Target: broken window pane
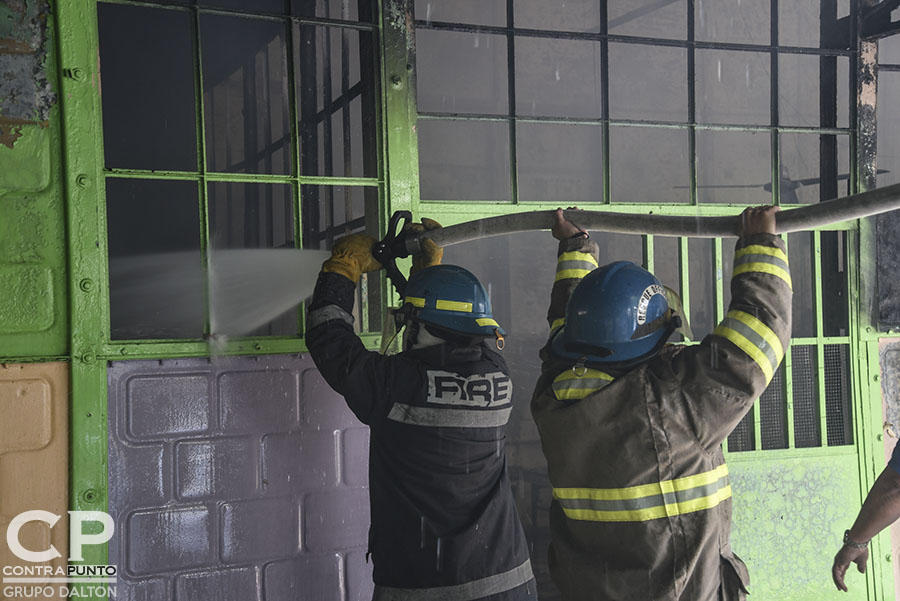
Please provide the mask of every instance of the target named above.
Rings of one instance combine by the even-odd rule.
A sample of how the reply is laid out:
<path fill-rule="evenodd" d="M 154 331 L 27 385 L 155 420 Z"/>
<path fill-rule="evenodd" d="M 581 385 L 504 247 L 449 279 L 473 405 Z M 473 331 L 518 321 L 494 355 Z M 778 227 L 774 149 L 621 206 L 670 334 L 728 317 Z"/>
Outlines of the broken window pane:
<path fill-rule="evenodd" d="M 667 38 L 684 40 L 687 36 L 687 0 L 608 0 L 608 33 L 616 35 L 629 35 L 634 36 Z"/>
<path fill-rule="evenodd" d="M 201 14 L 200 20 L 206 137 L 207 169 L 211 171 L 244 173 L 291 174 L 291 154 L 285 43 L 286 30 L 284 23 L 258 19 L 208 14 Z"/>
<path fill-rule="evenodd" d="M 565 9 L 561 10 L 558 3 L 541 0 L 514 0 L 514 11 L 515 27 L 522 28 L 561 31 L 600 33 L 601 17 L 601 3 L 594 0 L 567 0 L 564 5 Z"/>
<path fill-rule="evenodd" d="M 809 204 L 849 194 L 849 136 L 783 133 L 779 137 L 781 159 L 780 164 L 780 192 L 782 204 Z"/>
<path fill-rule="evenodd" d="M 330 250 L 335 241 L 351 233 L 363 232 L 380 239 L 378 217 L 379 213 L 378 189 L 374 187 L 303 185 L 301 190 L 302 224 L 302 248 Z M 381 332 L 383 302 L 379 272 L 369 274 L 363 274 L 357 288 L 353 315 L 355 331 Z"/>
<path fill-rule="evenodd" d="M 769 45 L 771 37 L 770 30 L 770 0 L 696 0 L 694 14 L 696 31 L 695 36 L 697 40 L 719 42 Z"/>
<path fill-rule="evenodd" d="M 879 188 L 895 183 L 900 183 L 900 105 L 897 101 L 900 96 L 900 72 L 880 71 L 878 78 L 877 121 L 878 130 L 877 151 L 877 164 L 879 171 L 877 181 Z M 900 35 L 893 37 L 900 41 Z"/>
<path fill-rule="evenodd" d="M 301 156 L 301 174 L 306 175 L 362 177 L 375 177 L 377 173 L 376 130 L 374 76 L 377 61 L 374 55 L 372 32 L 346 28 L 301 26 L 295 25 L 296 48 L 294 58 L 298 70 L 299 128 Z"/>
<path fill-rule="evenodd" d="M 850 13 L 850 0 L 834 0 L 826 2 L 822 0 L 783 0 L 778 3 L 778 42 L 780 46 L 799 46 L 836 49 L 848 47 L 850 36 L 850 18 L 845 19 Z"/>
<path fill-rule="evenodd" d="M 293 15 L 304 17 L 314 17 L 352 21 L 372 22 L 374 18 L 374 9 L 375 3 L 371 0 L 290 0 Z"/>
<path fill-rule="evenodd" d="M 106 168 L 195 171 L 197 167 L 196 126 L 191 23 L 190 12 L 101 3 L 97 6 L 101 64 L 104 148 Z"/>
<path fill-rule="evenodd" d="M 509 114 L 509 105 L 507 91 L 507 36 L 478 33 L 467 33 L 419 29 L 416 33 L 417 95 L 418 111 L 425 112 L 492 114 Z"/>
<path fill-rule="evenodd" d="M 211 182 L 208 186 L 210 245 L 212 250 L 261 249 L 281 249 L 294 247 L 292 199 L 291 186 L 287 184 L 271 184 L 224 182 Z M 292 308 L 268 323 L 246 334 L 250 336 L 297 335 L 298 317 L 296 308 Z M 222 254 L 218 260 L 227 267 L 230 255 Z M 277 289 L 268 290 L 269 301 L 278 293 Z M 268 260 L 276 260 L 273 256 Z"/>
<path fill-rule="evenodd" d="M 515 41 L 516 81 L 516 111 L 518 115 L 600 119 L 602 115 L 600 64 L 601 47 L 600 42 L 544 38 L 517 37 Z"/>
<path fill-rule="evenodd" d="M 782 53 L 779 57 L 779 100 L 779 125 L 815 127 L 848 127 L 849 119 L 849 61 L 847 57 L 820 56 Z"/>
<path fill-rule="evenodd" d="M 793 290 L 792 303 L 792 337 L 816 337 L 816 321 L 817 313 L 814 295 L 815 291 L 814 286 L 813 238 L 811 232 L 797 232 L 788 235 L 788 253 Z"/>
<path fill-rule="evenodd" d="M 415 19 L 429 24 L 433 22 L 445 22 L 502 26 L 506 26 L 507 16 L 506 0 L 454 0 L 450 2 L 435 0 L 415 0 Z"/>
<path fill-rule="evenodd" d="M 116 339 L 197 338 L 203 334 L 202 275 L 198 190 L 196 182 L 188 181 L 106 178 L 106 204 L 109 262 L 110 308 L 111 338 Z"/>
<path fill-rule="evenodd" d="M 746 132 L 698 130 L 696 134 L 698 181 L 698 198 L 700 202 L 731 203 L 745 205 L 771 204 L 771 135 L 767 132 Z"/>
<path fill-rule="evenodd" d="M 683 48 L 625 43 L 609 43 L 609 90 L 610 118 L 617 119 L 660 120 L 685 122 L 688 116 L 687 67 L 687 50 Z"/>
<path fill-rule="evenodd" d="M 753 52 L 697 49 L 696 54 L 696 109 L 698 122 L 705 123 L 769 125 L 770 121 L 770 54 Z"/>
<path fill-rule="evenodd" d="M 713 270 L 714 260 L 712 239 L 690 238 L 688 245 L 689 264 L 690 308 L 690 323 L 695 340 L 701 340 L 714 329 L 716 322 Z"/>
<path fill-rule="evenodd" d="M 689 138 L 687 130 L 664 128 L 614 127 L 610 128 L 610 169 L 611 201 L 625 203 L 643 202 L 654 203 L 673 203 L 690 202 L 690 192 Z"/>
<path fill-rule="evenodd" d="M 517 128 L 517 160 L 519 199 L 523 201 L 576 202 L 599 202 L 603 200 L 602 171 L 602 130 L 600 126 L 544 123 L 518 123 Z"/>
<path fill-rule="evenodd" d="M 506 122 L 495 122 L 452 120 L 420 120 L 417 125 L 418 135 L 420 186 L 420 198 L 430 200 L 511 200 L 510 178 L 509 127 Z"/>

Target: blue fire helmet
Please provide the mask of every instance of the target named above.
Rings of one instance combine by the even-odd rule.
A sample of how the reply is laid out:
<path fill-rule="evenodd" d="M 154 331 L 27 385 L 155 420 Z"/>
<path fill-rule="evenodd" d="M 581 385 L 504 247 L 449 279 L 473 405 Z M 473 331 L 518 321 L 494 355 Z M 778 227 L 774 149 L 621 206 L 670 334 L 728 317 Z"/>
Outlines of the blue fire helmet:
<path fill-rule="evenodd" d="M 662 345 L 672 332 L 674 325 L 664 286 L 649 272 L 631 262 L 619 261 L 596 269 L 584 277 L 574 290 L 566 308 L 566 320 L 564 326 L 555 332 L 551 341 L 551 349 L 556 356 L 597 363 L 616 363 L 634 360 L 650 353 Z"/>
<path fill-rule="evenodd" d="M 413 318 L 436 327 L 468 336 L 495 336 L 495 329 L 501 336 L 506 333 L 493 318 L 489 297 L 484 287 L 472 273 L 461 267 L 453 265 L 435 265 L 422 270 L 410 277 L 406 287 L 403 302 L 412 306 L 414 310 Z"/>

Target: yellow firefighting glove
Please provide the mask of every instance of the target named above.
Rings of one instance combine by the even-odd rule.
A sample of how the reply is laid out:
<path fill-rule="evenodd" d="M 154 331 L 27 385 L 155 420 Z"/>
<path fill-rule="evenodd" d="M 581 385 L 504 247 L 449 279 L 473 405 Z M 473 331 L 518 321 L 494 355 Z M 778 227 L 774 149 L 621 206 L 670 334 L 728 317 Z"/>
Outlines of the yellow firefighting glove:
<path fill-rule="evenodd" d="M 428 267 L 441 264 L 443 253 L 443 249 L 433 241 L 429 239 L 424 239 L 421 244 L 421 251 L 413 256 L 412 264 L 410 276 Z M 442 227 L 437 221 L 427 218 L 422 218 L 421 223 L 412 223 L 408 224 L 404 227 L 404 231 L 413 233 L 414 235 L 425 231 L 437 229 Z"/>
<path fill-rule="evenodd" d="M 366 234 L 356 233 L 345 237 L 336 242 L 332 250 L 332 256 L 323 263 L 322 271 L 342 274 L 356 284 L 362 273 L 380 270 L 382 266 L 372 255 L 372 249 L 376 242 L 374 238 Z"/>

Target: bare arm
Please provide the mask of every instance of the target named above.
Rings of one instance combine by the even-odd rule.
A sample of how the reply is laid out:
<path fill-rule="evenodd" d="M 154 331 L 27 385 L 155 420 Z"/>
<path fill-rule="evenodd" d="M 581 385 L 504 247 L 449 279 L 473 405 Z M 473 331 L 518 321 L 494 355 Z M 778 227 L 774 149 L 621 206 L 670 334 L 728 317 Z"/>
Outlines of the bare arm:
<path fill-rule="evenodd" d="M 866 543 L 881 531 L 900 517 L 900 475 L 892 467 L 886 467 L 871 488 L 849 533 L 849 540 L 859 543 Z M 838 589 L 846 592 L 848 590 L 844 582 L 845 573 L 851 562 L 856 563 L 859 572 L 864 574 L 869 554 L 868 546 L 860 548 L 848 545 L 844 545 L 835 556 L 832 571 L 833 580 Z"/>

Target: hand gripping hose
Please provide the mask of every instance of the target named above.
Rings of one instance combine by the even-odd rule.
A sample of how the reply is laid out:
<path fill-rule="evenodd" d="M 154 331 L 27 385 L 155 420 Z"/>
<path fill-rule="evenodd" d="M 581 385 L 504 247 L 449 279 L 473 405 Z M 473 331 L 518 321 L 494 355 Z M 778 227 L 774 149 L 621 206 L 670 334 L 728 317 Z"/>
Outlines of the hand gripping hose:
<path fill-rule="evenodd" d="M 584 229 L 620 233 L 710 238 L 739 236 L 739 216 L 717 216 L 713 217 L 634 214 L 602 211 L 567 211 L 565 216 Z M 890 186 L 792 209 L 785 209 L 776 214 L 776 232 L 780 234 L 813 229 L 844 221 L 859 219 L 900 208 L 900 183 Z M 405 248 L 408 254 L 416 254 L 420 249 L 421 241 L 426 238 L 431 239 L 439 245 L 445 246 L 492 236 L 525 231 L 550 229 L 555 211 L 546 210 L 512 214 L 475 220 L 406 237 Z"/>

